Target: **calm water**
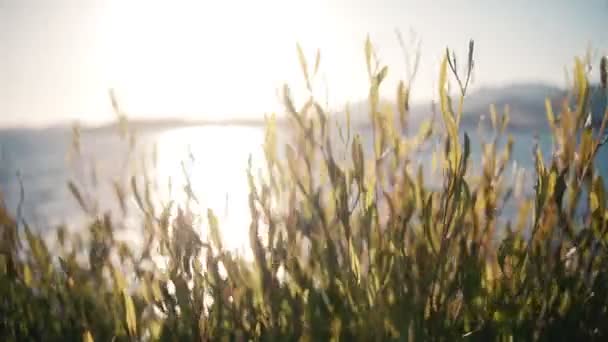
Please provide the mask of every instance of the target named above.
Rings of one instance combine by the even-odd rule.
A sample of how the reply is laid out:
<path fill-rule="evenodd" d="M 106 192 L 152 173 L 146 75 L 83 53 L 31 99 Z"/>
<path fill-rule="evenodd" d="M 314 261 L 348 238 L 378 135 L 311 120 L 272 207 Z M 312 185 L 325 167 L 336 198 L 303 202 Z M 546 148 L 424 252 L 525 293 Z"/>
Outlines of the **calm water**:
<path fill-rule="evenodd" d="M 8 206 L 14 213 L 20 201 L 20 188 L 17 175 L 19 173 L 24 185 L 23 211 L 29 223 L 41 231 L 60 224 L 67 224 L 75 228 L 86 216 L 67 188 L 67 180 L 74 180 L 83 190 L 83 196 L 90 199 L 98 198 L 100 211 L 111 210 L 116 212 L 119 208 L 111 182 L 123 180 L 134 171 L 146 169 L 152 177 L 160 180 L 156 187 L 162 198 L 178 200 L 183 199 L 184 172 L 189 175 L 194 192 L 198 197 L 200 209 L 212 208 L 219 217 L 226 242 L 234 247 L 239 247 L 246 243 L 249 216 L 247 199 L 248 189 L 246 177 L 247 162 L 250 154 L 255 168 L 263 166 L 263 155 L 261 149 L 264 139 L 264 130 L 260 127 L 228 126 L 204 126 L 140 132 L 137 146 L 147 146 L 134 155 L 152 155 L 151 145 L 158 145 L 155 167 L 152 158 L 147 158 L 148 163 L 144 165 L 142 158 L 128 158 L 128 143 L 121 140 L 115 132 L 99 132 L 83 133 L 81 140 L 83 158 L 76 158 L 69 153 L 72 142 L 70 132 L 65 130 L 12 132 L 0 132 L 0 188 L 3 192 Z M 528 187 L 532 180 L 532 149 L 534 142 L 531 134 L 515 135 L 514 158 L 519 166 L 528 170 L 525 179 Z M 608 175 L 608 153 L 604 148 L 597 163 L 603 175 Z M 129 214 L 125 224 L 136 226 L 138 212 L 131 200 Z M 479 160 L 479 144 L 475 144 L 476 134 L 472 135 L 473 158 Z M 550 153 L 550 139 L 541 139 L 541 146 L 545 152 Z M 430 160 L 430 154 L 424 152 L 421 157 L 424 163 Z M 510 177 L 512 172 L 511 167 L 506 174 Z M 167 180 L 171 179 L 171 189 Z"/>
<path fill-rule="evenodd" d="M 129 155 L 129 142 L 123 140 L 114 132 L 101 132 L 83 133 L 81 137 L 81 158 L 71 155 L 72 138 L 69 131 L 0 133 L 0 187 L 10 210 L 14 212 L 21 202 L 19 176 L 23 182 L 24 193 L 22 210 L 28 222 L 39 230 L 46 230 L 59 224 L 65 224 L 72 228 L 80 226 L 87 217 L 68 189 L 67 182 L 72 179 L 79 186 L 86 201 L 91 204 L 95 198 L 101 212 L 110 210 L 118 214 L 120 209 L 114 190 L 114 182 L 129 187 L 129 176 L 145 170 L 150 174 L 150 179 L 158 180 L 155 185 L 160 198 L 179 202 L 185 198 L 183 189 L 186 173 L 197 198 L 201 212 L 206 214 L 206 208 L 211 208 L 220 217 L 224 236 L 228 242 L 232 241 L 237 246 L 243 243 L 242 231 L 238 231 L 235 227 L 248 228 L 248 188 L 246 174 L 248 159 L 251 154 L 254 168 L 261 164 L 264 131 L 260 127 L 204 126 L 139 132 L 135 146 L 141 146 Z M 140 214 L 133 199 L 128 204 L 126 226 L 136 226 Z M 152 156 L 156 144 L 156 159 Z"/>

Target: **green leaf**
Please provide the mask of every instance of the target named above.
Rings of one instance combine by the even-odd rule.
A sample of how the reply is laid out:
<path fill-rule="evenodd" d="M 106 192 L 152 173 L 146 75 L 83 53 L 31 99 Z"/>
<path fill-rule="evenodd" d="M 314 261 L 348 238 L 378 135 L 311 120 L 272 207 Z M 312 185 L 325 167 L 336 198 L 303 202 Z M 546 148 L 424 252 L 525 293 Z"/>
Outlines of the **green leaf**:
<path fill-rule="evenodd" d="M 385 78 L 388 72 L 388 67 L 386 66 L 384 66 L 378 74 L 377 77 L 377 85 L 379 86 Z"/>
<path fill-rule="evenodd" d="M 570 291 L 564 291 L 566 292 L 561 294 L 559 302 L 560 302 L 558 312 L 559 310 L 560 315 L 565 316 L 567 312 L 567 311 L 570 307 L 572 302 L 572 298 L 570 294 Z"/>
<path fill-rule="evenodd" d="M 71 193 L 78 203 L 83 210 L 84 211 L 88 213 L 88 210 L 84 200 L 80 192 L 75 184 L 71 181 L 68 182 L 68 187 Z"/>

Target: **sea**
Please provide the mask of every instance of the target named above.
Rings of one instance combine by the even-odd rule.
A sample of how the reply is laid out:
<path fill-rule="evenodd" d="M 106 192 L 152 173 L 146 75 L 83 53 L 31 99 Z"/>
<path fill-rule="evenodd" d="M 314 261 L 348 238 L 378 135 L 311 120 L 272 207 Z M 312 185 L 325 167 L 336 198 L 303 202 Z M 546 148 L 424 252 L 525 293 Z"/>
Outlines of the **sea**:
<path fill-rule="evenodd" d="M 97 213 L 109 212 L 126 227 L 136 227 L 141 216 L 134 199 L 128 199 L 124 213 L 116 196 L 116 188 L 130 188 L 130 175 L 145 173 L 160 199 L 166 203 L 172 200 L 178 202 L 185 198 L 184 187 L 188 178 L 202 214 L 206 216 L 206 209 L 212 209 L 219 218 L 224 240 L 237 249 L 246 244 L 249 219 L 247 170 L 250 162 L 255 174 L 265 166 L 262 146 L 265 138 L 264 126 L 236 125 L 224 125 L 157 127 L 137 131 L 135 140 L 122 136 L 118 131 L 109 129 L 85 130 L 75 137 L 70 128 L 59 128 L 39 130 L 0 130 L 0 190 L 6 207 L 35 230 L 50 236 L 56 227 L 63 226 L 74 231 L 82 228 L 84 222 L 90 222 L 92 209 Z M 511 132 L 514 142 L 512 160 L 504 173 L 507 181 L 522 177 L 525 189 L 532 190 L 534 176 L 533 148 L 538 143 L 547 159 L 551 152 L 552 142 L 549 134 L 535 135 L 531 132 Z M 481 157 L 481 139 L 491 138 L 491 134 L 485 134 L 476 127 L 469 130 L 472 150 L 472 172 L 479 172 L 479 161 Z M 596 165 L 602 175 L 608 179 L 608 146 L 600 150 Z M 427 174 L 431 173 L 431 154 L 427 149 L 416 156 Z M 366 143 L 367 151 L 371 150 L 371 131 L 363 128 L 360 133 Z M 74 191 L 70 190 L 69 182 L 77 188 L 85 208 L 76 200 Z M 127 239 L 136 239 L 138 234 L 136 229 L 125 229 Z"/>

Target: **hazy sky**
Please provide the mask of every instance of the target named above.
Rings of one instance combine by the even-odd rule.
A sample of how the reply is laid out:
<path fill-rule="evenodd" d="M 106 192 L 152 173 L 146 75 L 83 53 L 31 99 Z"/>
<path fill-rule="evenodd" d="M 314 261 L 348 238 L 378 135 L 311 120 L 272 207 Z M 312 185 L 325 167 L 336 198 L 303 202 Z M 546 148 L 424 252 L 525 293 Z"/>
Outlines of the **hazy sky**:
<path fill-rule="evenodd" d="M 369 33 L 383 62 L 389 65 L 388 94 L 393 94 L 395 81 L 404 76 L 403 57 L 393 31 L 398 27 L 407 39 L 411 28 L 422 38 L 422 63 L 414 97 L 426 100 L 433 95 L 439 58 L 446 46 L 455 47 L 464 59 L 468 39 L 476 40 L 476 86 L 521 81 L 540 81 L 564 85 L 564 66 L 571 63 L 575 55 L 584 53 L 589 44 L 603 54 L 608 52 L 608 0 L 525 1 L 521 0 L 501 1 L 311 0 L 133 1 L 0 0 L 0 126 L 31 125 L 37 126 L 77 119 L 87 122 L 102 122 L 112 118 L 107 93 L 107 88 L 114 88 L 126 110 L 134 117 L 161 116 L 211 117 L 256 115 L 276 108 L 276 89 L 284 82 L 302 85 L 294 42 L 299 41 L 311 60 L 317 47 L 322 49 L 322 75 L 326 76 L 331 104 L 364 97 L 367 91 L 363 46 L 364 37 Z"/>

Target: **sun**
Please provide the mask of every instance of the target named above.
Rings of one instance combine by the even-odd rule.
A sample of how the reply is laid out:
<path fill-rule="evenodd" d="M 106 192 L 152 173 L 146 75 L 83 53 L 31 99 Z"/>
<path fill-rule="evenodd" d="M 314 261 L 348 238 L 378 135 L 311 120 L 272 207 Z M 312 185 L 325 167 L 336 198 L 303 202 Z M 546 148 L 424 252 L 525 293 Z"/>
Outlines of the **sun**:
<path fill-rule="evenodd" d="M 104 40 L 104 60 L 109 86 L 117 91 L 127 111 L 135 115 L 152 116 L 202 116 L 214 118 L 229 116 L 251 116 L 279 110 L 276 91 L 284 83 L 298 84 L 302 82 L 295 52 L 295 41 L 322 42 L 323 24 L 309 24 L 324 13 L 319 2 L 266 0 L 256 1 L 228 1 L 114 2 L 103 11 L 105 27 Z"/>

